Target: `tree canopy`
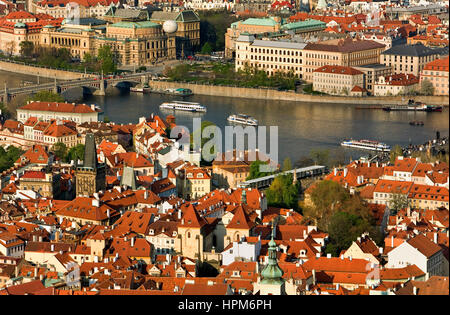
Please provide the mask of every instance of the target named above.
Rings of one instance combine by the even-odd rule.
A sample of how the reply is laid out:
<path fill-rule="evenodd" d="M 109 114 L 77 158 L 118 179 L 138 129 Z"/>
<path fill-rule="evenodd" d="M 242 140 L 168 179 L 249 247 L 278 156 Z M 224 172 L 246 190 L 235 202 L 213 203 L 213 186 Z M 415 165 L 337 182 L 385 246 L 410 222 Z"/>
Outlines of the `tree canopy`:
<path fill-rule="evenodd" d="M 10 145 L 6 150 L 1 146 L 0 147 L 0 172 L 1 172 L 13 166 L 15 161 L 23 154 L 22 150 L 14 146 Z"/>
<path fill-rule="evenodd" d="M 28 97 L 27 100 L 30 101 L 53 102 L 64 102 L 65 99 L 59 94 L 48 91 L 40 91 L 35 94 Z"/>
<path fill-rule="evenodd" d="M 288 174 L 286 175 L 280 175 L 276 176 L 269 188 L 266 192 L 267 200 L 269 206 L 297 209 L 298 205 L 299 183 L 293 184 L 293 174 Z"/>

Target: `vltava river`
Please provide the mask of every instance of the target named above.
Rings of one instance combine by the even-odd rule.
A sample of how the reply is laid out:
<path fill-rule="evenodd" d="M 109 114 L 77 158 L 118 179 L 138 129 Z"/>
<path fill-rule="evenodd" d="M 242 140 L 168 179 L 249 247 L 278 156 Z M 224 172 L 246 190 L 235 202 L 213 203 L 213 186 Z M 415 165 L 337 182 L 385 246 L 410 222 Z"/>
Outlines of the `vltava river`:
<path fill-rule="evenodd" d="M 279 152 L 279 161 L 283 161 L 284 157 L 290 157 L 293 162 L 297 160 L 302 156 L 308 155 L 311 149 L 320 148 L 334 150 L 341 148 L 339 144 L 345 138 L 378 140 L 384 142 L 392 146 L 398 144 L 405 146 L 409 144 L 421 144 L 435 137 L 436 131 L 440 131 L 441 136 L 448 136 L 449 132 L 448 107 L 442 113 L 408 112 L 387 112 L 380 110 L 366 110 L 356 109 L 355 105 L 335 104 L 303 103 L 282 101 L 271 101 L 194 95 L 184 100 L 198 102 L 207 107 L 207 113 L 198 114 L 175 112 L 176 124 L 188 127 L 192 132 L 192 117 L 198 117 L 213 122 L 224 131 L 224 126 L 228 125 L 226 120 L 229 115 L 237 113 L 249 114 L 258 120 L 260 126 L 278 126 Z M 159 106 L 162 102 L 178 98 L 156 94 L 125 93 L 117 96 L 103 97 L 88 97 L 85 101 L 89 103 L 96 103 L 102 107 L 106 116 L 112 121 L 120 123 L 137 123 L 139 117 L 148 116 L 152 113 L 164 116 L 173 112 L 160 111 Z M 367 155 L 367 151 L 344 149 L 348 157 L 357 158 L 363 155 Z M 425 125 L 421 127 L 408 125 L 411 120 L 423 120 Z"/>

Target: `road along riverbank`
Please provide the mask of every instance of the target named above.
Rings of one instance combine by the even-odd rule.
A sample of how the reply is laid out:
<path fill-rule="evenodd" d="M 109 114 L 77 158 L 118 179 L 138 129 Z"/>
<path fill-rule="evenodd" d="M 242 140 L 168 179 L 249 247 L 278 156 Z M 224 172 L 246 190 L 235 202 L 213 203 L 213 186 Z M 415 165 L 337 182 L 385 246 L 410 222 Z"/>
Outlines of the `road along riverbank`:
<path fill-rule="evenodd" d="M 311 95 L 296 93 L 293 91 L 280 91 L 272 89 L 256 88 L 249 88 L 225 86 L 208 85 L 165 81 L 153 80 L 149 82 L 150 87 L 154 89 L 183 88 L 191 89 L 195 95 L 202 95 L 228 97 L 255 99 L 276 100 L 300 102 L 313 103 L 331 103 L 363 105 L 386 105 L 390 104 L 394 105 L 401 104 L 405 104 L 410 98 L 419 101 L 432 105 L 436 105 L 449 106 L 449 96 L 397 96 L 375 97 L 374 96 L 366 97 L 334 96 Z"/>
<path fill-rule="evenodd" d="M 89 78 L 95 76 L 88 73 L 71 71 L 55 69 L 37 66 L 29 65 L 21 63 L 12 62 L 0 60 L 0 70 L 3 71 L 22 74 L 38 76 L 48 78 L 60 80 L 76 80 L 82 78 Z"/>

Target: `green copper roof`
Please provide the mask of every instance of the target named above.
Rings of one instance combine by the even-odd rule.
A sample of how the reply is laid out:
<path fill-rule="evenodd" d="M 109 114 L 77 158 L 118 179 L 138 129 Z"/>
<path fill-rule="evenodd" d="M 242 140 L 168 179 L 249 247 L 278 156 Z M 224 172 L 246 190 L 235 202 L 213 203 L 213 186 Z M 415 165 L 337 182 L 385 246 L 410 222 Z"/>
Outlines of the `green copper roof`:
<path fill-rule="evenodd" d="M 26 26 L 24 23 L 18 22 L 14 24 L 14 28 L 25 28 Z"/>
<path fill-rule="evenodd" d="M 326 23 L 318 20 L 310 19 L 308 20 L 291 23 L 286 24 L 282 26 L 282 29 L 292 30 L 297 29 L 307 28 L 314 27 L 321 27 L 325 28 L 326 27 Z"/>
<path fill-rule="evenodd" d="M 281 285 L 285 281 L 283 281 L 282 277 L 284 273 L 282 269 L 278 266 L 276 254 L 277 250 L 276 247 L 276 243 L 274 240 L 274 224 L 272 224 L 272 233 L 271 240 L 268 244 L 269 247 L 268 252 L 268 265 L 262 270 L 261 274 L 264 279 L 260 282 L 263 284 L 277 284 Z"/>
<path fill-rule="evenodd" d="M 123 21 L 122 22 L 118 22 L 110 25 L 111 27 L 130 28 L 147 28 L 160 27 L 160 24 L 154 23 L 150 21 L 131 22 Z"/>
<path fill-rule="evenodd" d="M 241 24 L 248 25 L 268 26 L 275 26 L 278 24 L 274 19 L 270 18 L 250 18 L 242 22 L 241 23 Z"/>

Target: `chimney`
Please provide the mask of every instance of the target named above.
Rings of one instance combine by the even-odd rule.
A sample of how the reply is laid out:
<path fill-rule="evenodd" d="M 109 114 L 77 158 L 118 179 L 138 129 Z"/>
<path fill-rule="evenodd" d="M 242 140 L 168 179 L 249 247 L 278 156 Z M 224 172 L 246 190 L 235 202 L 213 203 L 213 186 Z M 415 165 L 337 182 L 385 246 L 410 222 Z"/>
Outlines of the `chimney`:
<path fill-rule="evenodd" d="M 99 200 L 94 198 L 93 200 L 92 198 L 92 206 L 95 207 L 99 207 L 99 205 L 100 207 Z"/>
<path fill-rule="evenodd" d="M 337 168 L 334 168 L 334 176 L 337 176 Z"/>
<path fill-rule="evenodd" d="M 344 171 L 344 172 L 343 176 L 346 177 L 348 173 L 348 170 L 345 166 Z"/>
<path fill-rule="evenodd" d="M 433 240 L 434 238 L 434 243 L 437 244 L 438 244 L 438 233 L 436 232 L 434 232 L 433 238 L 434 236 Z"/>
<path fill-rule="evenodd" d="M 51 251 L 52 253 L 55 249 L 54 244 L 51 244 Z"/>
<path fill-rule="evenodd" d="M 135 237 L 132 237 L 131 240 L 131 247 L 134 247 Z"/>
<path fill-rule="evenodd" d="M 110 217 L 110 211 L 108 208 L 106 213 L 107 215 L 108 220 Z"/>
<path fill-rule="evenodd" d="M 313 280 L 313 284 L 317 283 L 316 282 L 316 273 L 314 268 L 312 271 Z"/>
<path fill-rule="evenodd" d="M 34 278 L 37 278 L 38 276 L 38 267 L 35 267 L 34 270 Z"/>
<path fill-rule="evenodd" d="M 327 255 L 327 259 L 330 259 L 331 258 L 331 254 L 329 252 Z"/>
<path fill-rule="evenodd" d="M 144 199 L 147 200 L 148 196 L 148 192 L 146 189 L 144 192 Z"/>
<path fill-rule="evenodd" d="M 417 287 L 414 286 L 413 289 L 413 295 L 417 295 Z"/>
<path fill-rule="evenodd" d="M 394 237 L 392 234 L 391 239 L 391 247 L 394 248 Z"/>

